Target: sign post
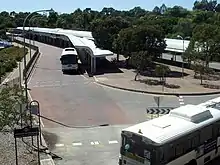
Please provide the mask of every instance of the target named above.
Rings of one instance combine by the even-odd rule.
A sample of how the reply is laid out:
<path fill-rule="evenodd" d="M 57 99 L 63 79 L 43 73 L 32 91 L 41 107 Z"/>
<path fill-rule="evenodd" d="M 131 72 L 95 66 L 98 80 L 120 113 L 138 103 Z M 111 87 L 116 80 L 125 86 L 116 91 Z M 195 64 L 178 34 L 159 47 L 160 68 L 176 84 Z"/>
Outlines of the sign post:
<path fill-rule="evenodd" d="M 160 107 L 160 103 L 162 99 L 162 97 L 158 96 L 154 96 L 155 103 L 157 104 L 158 108 Z"/>
<path fill-rule="evenodd" d="M 30 137 L 30 136 L 34 137 L 32 136 L 37 136 L 37 140 L 38 156 L 38 165 L 40 165 L 40 160 L 39 145 L 39 138 L 38 140 L 39 136 L 38 138 L 39 134 L 39 128 L 37 127 L 32 127 L 28 126 L 20 129 L 14 129 L 15 146 L 16 164 L 17 165 L 18 165 L 18 161 L 17 148 L 17 138 Z"/>
<path fill-rule="evenodd" d="M 161 99 L 162 101 L 162 97 L 158 96 L 154 96 L 155 104 L 156 102 L 158 108 L 159 110 Z M 159 113 L 157 116 L 159 117 Z"/>

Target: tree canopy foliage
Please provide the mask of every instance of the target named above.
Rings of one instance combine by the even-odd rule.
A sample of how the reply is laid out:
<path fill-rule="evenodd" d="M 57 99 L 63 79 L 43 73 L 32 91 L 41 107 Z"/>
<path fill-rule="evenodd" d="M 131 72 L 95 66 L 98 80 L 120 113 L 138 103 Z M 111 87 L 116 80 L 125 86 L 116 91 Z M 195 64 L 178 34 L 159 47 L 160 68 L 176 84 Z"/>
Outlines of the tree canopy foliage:
<path fill-rule="evenodd" d="M 32 26 L 58 28 L 81 30 L 87 30 L 92 31 L 97 46 L 101 48 L 110 50 L 118 54 L 122 54 L 126 57 L 132 58 L 133 52 L 145 52 L 143 53 L 137 53 L 143 58 L 150 59 L 154 59 L 159 57 L 166 47 L 164 38 L 179 38 L 176 36 L 180 35 L 184 38 L 190 38 L 191 42 L 189 47 L 186 51 L 184 58 L 191 62 L 192 59 L 199 58 L 198 60 L 205 61 L 205 66 L 207 67 L 210 61 L 220 61 L 220 50 L 219 46 L 220 40 L 220 4 L 215 0 L 203 0 L 199 1 L 195 1 L 193 5 L 193 9 L 189 10 L 177 5 L 172 7 L 168 7 L 164 4 L 155 7 L 152 11 L 148 11 L 139 7 L 134 7 L 133 9 L 126 11 L 120 11 L 110 7 L 109 8 L 105 7 L 100 11 L 96 11 L 89 8 L 83 9 L 85 10 L 78 9 L 69 14 L 65 13 L 60 14 L 56 12 L 51 13 L 47 16 L 38 14 L 40 16 L 31 21 L 28 20 L 26 26 Z M 5 29 L 20 26 L 22 26 L 24 18 L 30 13 L 17 13 L 13 11 L 9 13 L 5 11 L 0 13 L 0 36 L 4 36 L 5 32 Z M 195 53 L 195 48 L 198 51 Z"/>

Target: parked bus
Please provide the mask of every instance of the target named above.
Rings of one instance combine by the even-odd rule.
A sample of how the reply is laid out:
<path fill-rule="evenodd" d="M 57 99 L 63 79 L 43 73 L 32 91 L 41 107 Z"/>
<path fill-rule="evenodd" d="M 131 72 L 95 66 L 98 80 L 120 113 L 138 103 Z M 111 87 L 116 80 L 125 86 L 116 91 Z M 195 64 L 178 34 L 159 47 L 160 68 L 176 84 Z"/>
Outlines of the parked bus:
<path fill-rule="evenodd" d="M 220 155 L 220 101 L 211 106 L 197 105 L 187 105 L 171 110 L 169 114 L 138 124 L 122 130 L 121 135 L 122 140 L 121 143 L 119 164 L 122 165 L 204 165 Z"/>
<path fill-rule="evenodd" d="M 68 72 L 78 72 L 79 68 L 78 55 L 76 50 L 74 49 L 76 48 L 66 48 L 64 49 L 63 49 L 60 60 L 62 65 L 62 71 L 63 73 Z"/>

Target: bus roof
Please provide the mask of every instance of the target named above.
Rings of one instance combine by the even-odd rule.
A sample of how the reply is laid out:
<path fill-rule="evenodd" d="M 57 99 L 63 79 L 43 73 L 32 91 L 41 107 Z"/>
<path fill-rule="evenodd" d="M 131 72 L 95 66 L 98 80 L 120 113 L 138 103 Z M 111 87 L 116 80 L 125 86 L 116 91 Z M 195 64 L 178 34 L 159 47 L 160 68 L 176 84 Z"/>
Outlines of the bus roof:
<path fill-rule="evenodd" d="M 137 134 L 138 134 L 149 139 L 155 143 L 159 144 L 158 145 L 166 143 L 177 138 L 207 125 L 214 122 L 215 121 L 220 120 L 220 109 L 216 108 L 208 108 L 204 106 L 198 105 L 186 105 L 175 109 L 171 111 L 170 112 L 169 114 L 141 123 L 135 125 L 122 130 L 125 131 L 131 132 Z M 139 130 L 141 130 L 141 133 L 139 133 Z"/>
<path fill-rule="evenodd" d="M 77 55 L 77 50 L 76 52 L 75 48 L 67 48 L 63 49 L 61 56 L 66 55 Z"/>

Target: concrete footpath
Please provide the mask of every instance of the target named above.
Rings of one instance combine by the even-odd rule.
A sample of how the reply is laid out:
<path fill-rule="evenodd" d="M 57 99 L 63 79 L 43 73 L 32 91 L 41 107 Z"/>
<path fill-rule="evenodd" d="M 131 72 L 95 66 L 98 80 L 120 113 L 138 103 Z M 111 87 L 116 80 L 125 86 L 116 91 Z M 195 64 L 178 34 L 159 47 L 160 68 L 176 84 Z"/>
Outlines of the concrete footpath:
<path fill-rule="evenodd" d="M 184 78 L 178 77 L 179 78 L 173 77 L 166 78 L 166 83 L 175 85 L 179 85 L 181 87 L 176 89 L 164 87 L 161 85 L 149 85 L 144 82 L 151 80 L 153 81 L 157 81 L 160 79 L 155 77 L 140 76 L 138 77 L 138 81 L 134 81 L 135 76 L 137 72 L 133 69 L 129 69 L 119 68 L 121 71 L 121 73 L 106 73 L 94 76 L 95 81 L 99 84 L 102 85 L 118 89 L 136 92 L 142 93 L 146 93 L 160 95 L 201 95 L 220 94 L 220 89 L 215 89 L 205 88 L 201 85 L 200 84 L 200 80 L 198 79 L 193 79 L 194 73 L 193 71 L 188 69 L 184 69 L 184 73 L 188 74 Z M 169 66 L 171 70 L 177 73 L 181 73 L 181 68 L 172 66 Z M 210 81 L 204 80 L 203 83 L 208 84 L 219 85 L 220 81 Z"/>

